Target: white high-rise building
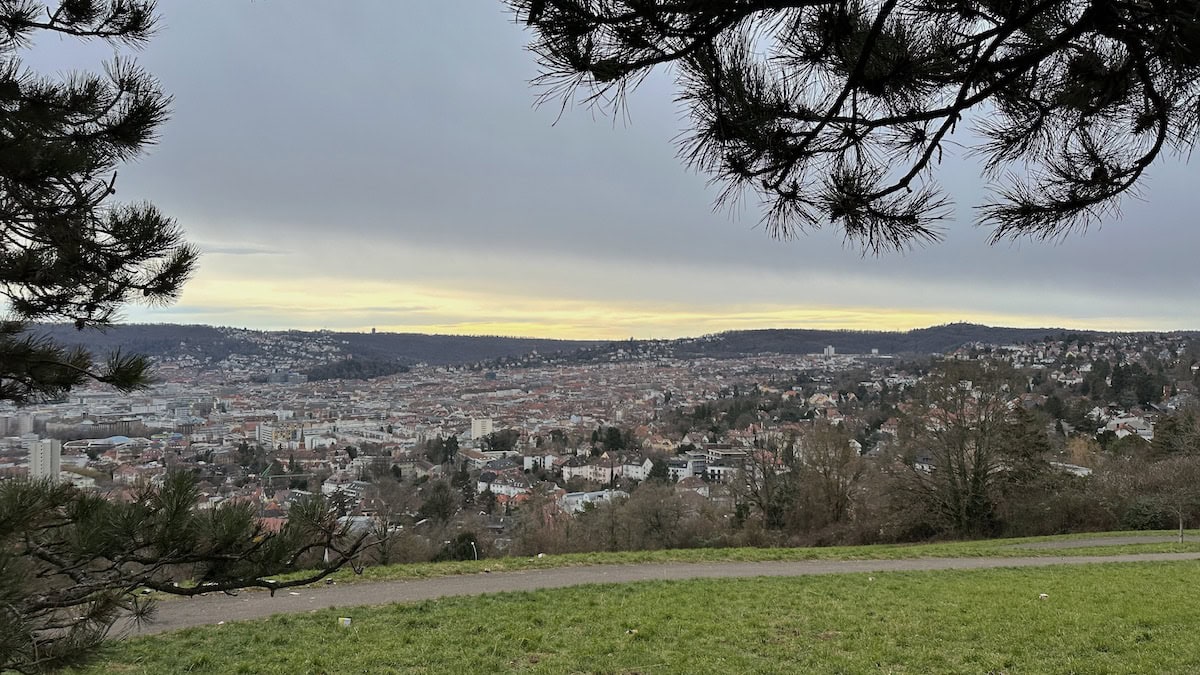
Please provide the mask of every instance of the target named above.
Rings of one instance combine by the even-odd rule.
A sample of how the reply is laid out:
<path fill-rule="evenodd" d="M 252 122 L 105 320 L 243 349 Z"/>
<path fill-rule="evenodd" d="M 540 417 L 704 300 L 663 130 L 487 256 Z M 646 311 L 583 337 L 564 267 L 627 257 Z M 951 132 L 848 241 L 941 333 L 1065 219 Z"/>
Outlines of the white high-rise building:
<path fill-rule="evenodd" d="M 37 440 L 30 445 L 30 477 L 34 479 L 49 478 L 58 482 L 61 465 L 61 458 L 62 446 L 61 441 L 54 439 Z"/>
<path fill-rule="evenodd" d="M 824 356 L 829 357 L 834 356 L 836 352 L 834 346 L 831 345 L 824 348 L 823 353 Z"/>
<path fill-rule="evenodd" d="M 471 423 L 471 438 L 476 441 L 483 437 L 493 433 L 494 429 L 492 418 L 479 418 L 481 419 L 472 418 Z"/>

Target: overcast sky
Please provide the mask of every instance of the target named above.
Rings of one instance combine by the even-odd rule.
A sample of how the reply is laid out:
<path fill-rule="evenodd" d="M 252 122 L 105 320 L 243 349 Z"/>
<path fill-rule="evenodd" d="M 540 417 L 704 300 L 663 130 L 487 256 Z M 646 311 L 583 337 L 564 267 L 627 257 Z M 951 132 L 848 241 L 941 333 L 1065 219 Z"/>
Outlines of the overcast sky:
<path fill-rule="evenodd" d="M 529 36 L 495 0 L 287 0 L 161 1 L 161 31 L 135 58 L 174 96 L 173 116 L 150 154 L 120 172 L 118 199 L 151 201 L 177 220 L 206 254 L 179 302 L 169 308 L 130 309 L 128 320 L 214 324 L 267 329 L 377 330 L 586 338 L 673 337 L 752 327 L 824 327 L 904 329 L 954 321 L 999 325 L 1142 330 L 1196 329 L 1200 278 L 1196 191 L 1199 166 L 1170 158 L 1151 169 L 1141 201 L 1126 201 L 1122 218 L 1058 244 L 1031 242 L 988 246 L 971 213 L 984 190 L 975 165 L 950 159 L 937 175 L 958 205 L 943 242 L 901 254 L 865 257 L 829 229 L 790 241 L 773 240 L 760 226 L 756 205 L 713 211 L 718 189 L 680 163 L 674 141 L 687 124 L 668 72 L 647 81 L 629 101 L 628 119 L 611 119 L 585 107 L 534 106 L 535 57 L 524 49 Z M 27 60 L 51 73 L 110 59 L 112 47 L 44 37 Z"/>

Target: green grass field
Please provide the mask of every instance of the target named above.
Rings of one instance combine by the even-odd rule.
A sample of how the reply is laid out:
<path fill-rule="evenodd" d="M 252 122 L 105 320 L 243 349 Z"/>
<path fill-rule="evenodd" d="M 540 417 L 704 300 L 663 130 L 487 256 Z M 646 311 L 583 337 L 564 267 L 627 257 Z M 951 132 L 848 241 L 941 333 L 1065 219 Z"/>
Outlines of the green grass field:
<path fill-rule="evenodd" d="M 1012 539 L 1001 539 L 923 544 L 789 548 L 713 548 L 554 555 L 541 558 L 511 557 L 470 561 L 410 564 L 367 567 L 361 576 L 345 569 L 331 576 L 337 582 L 381 581 L 479 573 L 486 569 L 494 572 L 595 565 L 650 563 L 749 562 L 821 560 L 864 560 L 963 557 L 1011 557 L 1077 555 L 1110 555 L 1133 553 L 1200 552 L 1199 531 L 1187 531 L 1187 536 L 1194 539 L 1181 544 L 1172 542 L 1059 549 L 1048 548 L 1028 549 L 1020 545 L 1055 541 L 1066 543 L 1075 541 L 1130 536 L 1174 537 L 1175 531 L 1093 533 Z"/>
<path fill-rule="evenodd" d="M 547 591 L 499 594 L 375 608 L 341 609 L 195 629 L 112 644 L 90 673 L 379 673 L 592 672 L 615 673 L 1200 673 L 1196 627 L 1200 625 L 1200 602 L 1193 593 L 1200 562 L 1095 565 L 954 572 L 918 572 L 599 585 Z M 339 615 L 353 618 L 349 629 L 337 626 Z"/>

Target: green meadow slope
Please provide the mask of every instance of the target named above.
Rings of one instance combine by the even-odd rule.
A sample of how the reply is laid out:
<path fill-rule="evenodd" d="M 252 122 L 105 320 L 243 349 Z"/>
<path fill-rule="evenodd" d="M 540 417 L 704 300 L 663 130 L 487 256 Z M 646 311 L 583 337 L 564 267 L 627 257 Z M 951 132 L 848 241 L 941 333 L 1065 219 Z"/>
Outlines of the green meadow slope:
<path fill-rule="evenodd" d="M 94 666 L 82 672 L 335 673 L 592 672 L 615 673 L 845 672 L 914 673 L 1200 673 L 1200 650 L 1195 647 L 1194 628 L 1200 624 L 1200 603 L 1192 593 L 1200 561 L 963 570 L 850 573 L 820 576 L 654 581 L 500 593 L 372 607 L 337 608 L 183 630 L 110 643 Z M 766 557 L 728 549 L 726 559 L 854 560 L 934 557 L 953 552 L 965 557 L 1000 551 L 1067 555 L 1196 550 L 1196 543 L 1164 544 L 1114 533 L 1104 547 L 1096 535 L 935 545 L 928 547 L 827 549 L 819 556 L 799 548 Z M 476 571 L 472 566 L 445 570 L 392 568 L 384 577 L 410 579 Z M 634 562 L 630 560 L 555 560 L 549 558 L 529 560 L 524 568 Z M 651 556 L 659 562 L 685 562 L 696 553 L 662 552 Z M 338 617 L 350 617 L 350 627 L 339 626 Z"/>
<path fill-rule="evenodd" d="M 805 577 L 660 581 L 499 594 L 370 608 L 340 609 L 193 629 L 112 644 L 90 673 L 478 673 L 482 672 L 601 673 L 1200 673 L 1194 626 L 1200 625 L 1200 602 L 1191 595 L 1200 561 L 964 571 L 879 573 Z M 338 625 L 341 616 L 352 618 L 349 628 Z"/>

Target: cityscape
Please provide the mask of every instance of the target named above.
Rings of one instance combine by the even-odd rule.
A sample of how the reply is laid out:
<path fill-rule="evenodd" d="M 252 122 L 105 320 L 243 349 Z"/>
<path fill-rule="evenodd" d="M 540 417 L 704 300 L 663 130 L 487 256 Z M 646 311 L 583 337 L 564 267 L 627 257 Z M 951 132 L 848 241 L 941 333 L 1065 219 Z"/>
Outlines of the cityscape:
<path fill-rule="evenodd" d="M 289 333 L 254 333 L 252 341 L 266 356 L 202 361 L 182 347 L 155 363 L 160 381 L 147 390 L 126 395 L 101 387 L 78 388 L 59 401 L 0 412 L 0 475 L 48 477 L 121 500 L 139 485 L 160 484 L 169 471 L 188 471 L 200 481 L 199 507 L 211 507 L 226 501 L 252 503 L 263 520 L 278 530 L 295 499 L 316 493 L 339 498 L 343 517 L 408 529 L 428 518 L 433 484 L 453 485 L 455 497 L 439 514 L 444 524 L 471 530 L 492 555 L 506 553 L 523 504 L 536 495 L 565 517 L 647 486 L 665 484 L 708 501 L 717 510 L 731 514 L 751 499 L 744 486 L 764 480 L 763 473 L 798 470 L 778 457 L 762 462 L 767 448 L 794 447 L 803 463 L 805 442 L 816 425 L 841 427 L 853 456 L 883 467 L 901 460 L 931 474 L 937 461 L 901 438 L 902 419 L 911 417 L 917 391 L 947 363 L 1004 366 L 1021 386 L 1004 391 L 1005 404 L 1034 413 L 1047 466 L 1080 477 L 1113 468 L 1111 457 L 1153 457 L 1163 443 L 1154 434 L 1161 420 L 1193 419 L 1200 368 L 1195 337 L 1185 334 L 1114 334 L 1090 336 L 1062 331 L 1038 341 L 1016 344 L 967 343 L 942 355 L 846 354 L 832 344 L 813 354 L 757 354 L 725 358 L 678 358 L 673 341 L 618 343 L 550 357 L 535 352 L 483 362 L 434 366 L 420 363 L 395 374 L 370 379 L 309 381 L 302 372 L 343 356 L 339 339 L 317 333 L 308 341 Z M 414 550 L 438 551 L 439 531 Z"/>
<path fill-rule="evenodd" d="M 487 3 L 158 2 L 154 0 L 0 0 L 0 673 L 594 673 L 632 675 L 763 673 L 1200 673 L 1194 586 L 1200 567 L 1200 379 L 1193 152 L 1200 134 L 1200 1 L 493 0 Z"/>

